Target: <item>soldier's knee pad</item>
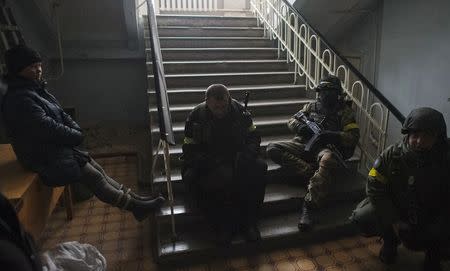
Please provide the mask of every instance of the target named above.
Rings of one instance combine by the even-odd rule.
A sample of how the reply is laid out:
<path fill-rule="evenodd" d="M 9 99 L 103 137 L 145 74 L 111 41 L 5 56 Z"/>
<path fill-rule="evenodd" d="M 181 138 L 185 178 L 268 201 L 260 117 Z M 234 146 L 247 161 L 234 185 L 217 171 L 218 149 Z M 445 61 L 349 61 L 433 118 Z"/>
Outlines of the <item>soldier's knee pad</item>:
<path fill-rule="evenodd" d="M 332 152 L 330 150 L 326 149 L 319 152 L 318 157 L 319 166 L 321 167 L 328 168 L 336 168 L 338 165 L 338 163 L 334 157 Z"/>

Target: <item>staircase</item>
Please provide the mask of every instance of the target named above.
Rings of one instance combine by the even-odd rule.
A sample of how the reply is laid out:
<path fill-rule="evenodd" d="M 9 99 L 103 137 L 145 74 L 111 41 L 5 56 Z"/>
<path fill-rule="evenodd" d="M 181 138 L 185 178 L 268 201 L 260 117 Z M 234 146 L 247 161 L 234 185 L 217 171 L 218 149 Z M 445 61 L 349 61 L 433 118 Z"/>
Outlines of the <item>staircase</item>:
<path fill-rule="evenodd" d="M 188 257 L 200 257 L 224 252 L 214 244 L 214 236 L 207 223 L 197 210 L 190 208 L 184 199 L 185 190 L 180 175 L 180 159 L 185 119 L 194 106 L 203 101 L 205 89 L 212 83 L 222 83 L 228 87 L 233 98 L 242 101 L 245 90 L 250 92 L 249 109 L 252 113 L 254 122 L 262 135 L 261 154 L 265 157 L 265 148 L 269 143 L 289 140 L 293 136 L 286 127 L 287 120 L 305 104 L 311 100 L 305 90 L 304 81 L 301 77 L 294 84 L 294 72 L 283 56 L 279 58 L 276 42 L 264 36 L 264 30 L 258 26 L 256 18 L 246 12 L 238 16 L 192 15 L 173 15 L 167 14 L 157 16 L 158 26 L 174 132 L 177 145 L 170 150 L 175 205 L 174 209 L 178 240 L 172 241 L 170 221 L 170 208 L 166 204 L 156 216 L 156 254 L 160 262 L 182 261 Z M 260 226 L 263 247 L 277 246 L 303 242 L 323 240 L 352 233 L 353 229 L 347 219 L 355 205 L 364 195 L 365 178 L 355 171 L 359 159 L 353 158 L 348 162 L 355 168 L 351 174 L 343 175 L 336 184 L 330 197 L 330 204 L 322 210 L 318 216 L 317 226 L 310 233 L 299 233 L 297 226 L 299 209 L 306 190 L 301 185 L 283 182 L 276 178 L 277 165 L 268 160 L 271 180 L 267 186 Z M 161 175 L 163 158 L 159 157 L 152 189 L 164 192 L 166 188 L 166 178 Z M 238 236 L 233 242 L 233 251 L 244 250 L 249 246 Z M 149 90 L 150 111 L 152 117 L 157 120 L 156 109 L 153 90 Z M 150 55 L 147 54 L 149 86 L 153 86 L 153 75 Z M 158 129 L 154 127 L 151 134 L 158 135 Z"/>

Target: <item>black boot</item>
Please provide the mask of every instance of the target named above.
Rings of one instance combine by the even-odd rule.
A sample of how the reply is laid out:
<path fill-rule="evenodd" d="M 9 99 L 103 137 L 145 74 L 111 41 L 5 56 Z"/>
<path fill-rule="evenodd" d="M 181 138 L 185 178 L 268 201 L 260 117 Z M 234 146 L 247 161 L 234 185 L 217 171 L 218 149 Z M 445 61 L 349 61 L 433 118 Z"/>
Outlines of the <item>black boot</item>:
<path fill-rule="evenodd" d="M 124 193 L 122 197 L 124 200 L 119 199 L 119 203 L 118 206 L 120 206 L 120 202 L 123 201 L 122 208 L 125 210 L 132 212 L 136 220 L 141 221 L 148 217 L 150 214 L 161 207 L 165 200 L 162 196 L 157 197 L 150 200 L 140 200 L 133 197 L 128 193 Z"/>
<path fill-rule="evenodd" d="M 423 265 L 423 270 L 426 271 L 440 271 L 442 270 L 440 265 L 441 259 L 439 251 L 435 249 L 428 249 L 425 254 L 425 257 Z"/>
<path fill-rule="evenodd" d="M 313 212 L 311 208 L 307 202 L 304 202 L 301 210 L 300 217 L 298 225 L 298 227 L 301 232 L 305 232 L 311 230 L 312 226 L 313 226 L 313 222 L 312 218 Z"/>
<path fill-rule="evenodd" d="M 382 237 L 383 241 L 383 244 L 379 252 L 379 258 L 383 263 L 387 264 L 391 264 L 395 263 L 398 254 L 397 250 L 398 244 L 399 246 L 399 241 L 394 232 L 392 228 L 386 230 Z"/>

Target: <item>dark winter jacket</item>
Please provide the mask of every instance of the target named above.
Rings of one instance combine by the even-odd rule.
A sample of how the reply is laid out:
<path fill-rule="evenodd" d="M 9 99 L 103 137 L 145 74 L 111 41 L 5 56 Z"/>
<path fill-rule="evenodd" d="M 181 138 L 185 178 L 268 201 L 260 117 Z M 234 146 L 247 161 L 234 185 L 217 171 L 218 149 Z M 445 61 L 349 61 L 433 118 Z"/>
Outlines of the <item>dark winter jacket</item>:
<path fill-rule="evenodd" d="M 2 112 L 8 135 L 18 160 L 26 167 L 38 173 L 45 184 L 52 186 L 59 186 L 78 181 L 81 176 L 81 169 L 89 159 L 88 155 L 74 148 L 82 143 L 83 137 L 80 127 L 64 112 L 55 98 L 45 89 L 45 84 L 35 81 L 16 76 L 6 76 L 4 79 L 8 86 L 8 90 L 2 100 Z"/>

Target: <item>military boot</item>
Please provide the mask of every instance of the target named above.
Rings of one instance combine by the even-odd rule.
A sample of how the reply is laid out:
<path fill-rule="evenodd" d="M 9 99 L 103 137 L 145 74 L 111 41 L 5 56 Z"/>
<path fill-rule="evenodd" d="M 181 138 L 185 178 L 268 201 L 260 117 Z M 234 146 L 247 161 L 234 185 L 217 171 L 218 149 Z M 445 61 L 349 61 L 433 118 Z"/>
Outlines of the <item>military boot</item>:
<path fill-rule="evenodd" d="M 428 249 L 425 254 L 425 257 L 422 270 L 427 271 L 441 271 L 441 264 L 440 266 L 441 259 L 439 251 L 435 249 Z"/>
<path fill-rule="evenodd" d="M 133 197 L 129 194 L 130 190 L 128 189 L 126 192 L 122 193 L 118 200 L 117 206 L 125 210 L 132 212 L 136 220 L 141 221 L 148 217 L 150 214 L 161 207 L 165 200 L 162 196 L 159 196 L 150 200 L 140 200 Z"/>
<path fill-rule="evenodd" d="M 379 254 L 379 258 L 383 263 L 387 264 L 391 264 L 395 263 L 398 254 L 397 250 L 398 244 L 399 246 L 399 241 L 392 228 L 391 228 L 385 232 L 382 237 L 383 241 L 383 244 L 380 249 Z"/>
<path fill-rule="evenodd" d="M 304 201 L 301 211 L 299 220 L 298 227 L 301 232 L 305 232 L 311 230 L 313 224 L 313 220 L 312 217 L 313 213 L 312 209 L 307 201 Z"/>

